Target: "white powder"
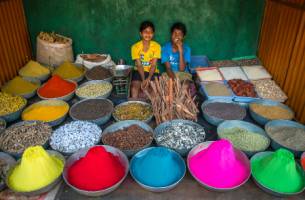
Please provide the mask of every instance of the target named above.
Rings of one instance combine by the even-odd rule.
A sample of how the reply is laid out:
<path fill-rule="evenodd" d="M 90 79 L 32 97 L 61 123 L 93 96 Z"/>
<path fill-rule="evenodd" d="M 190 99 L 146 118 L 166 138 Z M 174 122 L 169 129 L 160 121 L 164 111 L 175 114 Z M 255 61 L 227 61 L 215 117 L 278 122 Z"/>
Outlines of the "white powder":
<path fill-rule="evenodd" d="M 207 69 L 201 70 L 197 70 L 197 74 L 201 82 L 202 81 L 214 81 L 223 80 L 223 79 L 220 73 L 217 69 L 213 68 L 215 69 Z"/>
<path fill-rule="evenodd" d="M 238 79 L 247 80 L 248 80 L 247 77 L 243 71 L 240 67 L 223 67 L 219 69 L 222 74 L 226 80 Z"/>
<path fill-rule="evenodd" d="M 267 79 L 271 79 L 272 77 L 264 67 L 260 65 L 256 65 L 254 66 L 244 66 L 242 67 L 245 73 L 250 80 L 254 80 Z"/>

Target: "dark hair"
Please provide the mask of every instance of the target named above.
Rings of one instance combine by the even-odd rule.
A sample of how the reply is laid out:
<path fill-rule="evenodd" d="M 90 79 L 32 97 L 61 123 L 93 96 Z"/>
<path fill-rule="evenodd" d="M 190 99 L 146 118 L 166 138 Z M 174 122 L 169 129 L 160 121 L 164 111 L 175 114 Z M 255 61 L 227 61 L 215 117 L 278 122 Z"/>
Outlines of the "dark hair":
<path fill-rule="evenodd" d="M 145 29 L 149 27 L 151 27 L 154 33 L 155 29 L 155 28 L 152 22 L 150 21 L 143 21 L 141 24 L 139 29 L 141 33 L 144 29 Z"/>
<path fill-rule="evenodd" d="M 182 31 L 184 36 L 186 35 L 187 31 L 185 24 L 184 24 L 180 22 L 177 22 L 173 24 L 171 28 L 171 33 L 173 33 L 175 29 Z"/>

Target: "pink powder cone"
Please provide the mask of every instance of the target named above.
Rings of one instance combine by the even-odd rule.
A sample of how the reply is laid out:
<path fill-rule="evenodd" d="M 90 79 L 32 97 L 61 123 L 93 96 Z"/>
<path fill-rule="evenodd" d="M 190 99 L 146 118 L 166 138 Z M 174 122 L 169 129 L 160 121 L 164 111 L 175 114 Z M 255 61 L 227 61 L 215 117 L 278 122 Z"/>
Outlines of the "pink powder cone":
<path fill-rule="evenodd" d="M 217 188 L 223 188 L 225 189 L 234 187 L 239 185 L 245 181 L 249 177 L 250 173 L 249 160 L 246 159 L 240 151 L 234 149 L 232 144 L 227 140 L 223 139 L 218 141 L 213 142 L 209 147 L 201 151 L 195 155 L 190 159 L 190 169 L 193 174 L 196 178 L 200 180 L 207 185 Z"/>

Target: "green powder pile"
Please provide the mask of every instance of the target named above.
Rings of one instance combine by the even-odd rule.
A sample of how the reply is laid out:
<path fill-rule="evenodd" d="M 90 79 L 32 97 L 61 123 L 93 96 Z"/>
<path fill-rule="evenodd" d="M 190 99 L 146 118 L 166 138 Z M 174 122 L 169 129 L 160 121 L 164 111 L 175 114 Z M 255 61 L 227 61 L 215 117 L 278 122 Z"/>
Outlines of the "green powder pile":
<path fill-rule="evenodd" d="M 243 151 L 262 151 L 266 149 L 269 145 L 269 139 L 266 137 L 257 133 L 251 132 L 245 129 L 244 129 L 236 127 L 235 128 L 231 128 L 225 129 L 220 133 L 218 134 L 220 138 L 227 139 L 231 141 L 233 143 L 234 147 L 239 149 Z"/>
<path fill-rule="evenodd" d="M 257 181 L 262 185 L 276 192 L 283 193 L 295 193 L 300 191 L 304 188 L 305 178 L 303 173 L 302 175 L 301 169 L 299 170 L 296 165 L 293 154 L 289 151 L 284 149 L 279 149 L 274 153 L 251 160 L 251 164 L 252 174 Z"/>

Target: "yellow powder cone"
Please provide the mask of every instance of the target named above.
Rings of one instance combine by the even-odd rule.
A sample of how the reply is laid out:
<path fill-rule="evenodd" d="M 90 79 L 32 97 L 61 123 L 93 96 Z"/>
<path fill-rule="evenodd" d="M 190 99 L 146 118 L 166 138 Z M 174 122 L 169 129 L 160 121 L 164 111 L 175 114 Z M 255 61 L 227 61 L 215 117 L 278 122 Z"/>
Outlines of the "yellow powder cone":
<path fill-rule="evenodd" d="M 19 76 L 16 77 L 8 82 L 2 89 L 4 92 L 17 95 L 21 95 L 30 93 L 36 90 L 39 86 L 38 84 L 35 84 L 29 81 L 25 80 Z"/>
<path fill-rule="evenodd" d="M 19 72 L 21 76 L 33 77 L 37 77 L 49 74 L 50 72 L 51 71 L 47 68 L 43 66 L 37 62 L 31 60 L 22 68 L 21 68 Z"/>
<path fill-rule="evenodd" d="M 63 161 L 56 157 L 57 156 L 50 155 L 40 146 L 33 146 L 35 147 L 30 147 L 25 150 L 22 157 L 20 164 L 15 167 L 9 178 L 9 183 L 10 187 L 17 191 L 24 192 L 28 192 L 40 189 L 48 185 L 61 175 L 64 165 Z"/>
<path fill-rule="evenodd" d="M 61 78 L 66 79 L 78 78 L 79 77 L 84 73 L 82 69 L 79 68 L 73 64 L 69 62 L 65 62 L 62 64 L 54 70 L 53 75 L 59 75 Z"/>
<path fill-rule="evenodd" d="M 37 120 L 46 122 L 50 122 L 58 119 L 63 116 L 68 112 L 69 108 L 67 105 L 57 106 L 52 106 L 38 105 L 34 105 L 34 106 L 25 110 L 22 114 L 22 119 L 25 120 Z"/>

